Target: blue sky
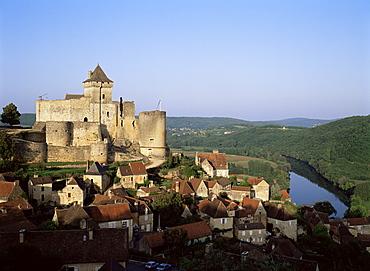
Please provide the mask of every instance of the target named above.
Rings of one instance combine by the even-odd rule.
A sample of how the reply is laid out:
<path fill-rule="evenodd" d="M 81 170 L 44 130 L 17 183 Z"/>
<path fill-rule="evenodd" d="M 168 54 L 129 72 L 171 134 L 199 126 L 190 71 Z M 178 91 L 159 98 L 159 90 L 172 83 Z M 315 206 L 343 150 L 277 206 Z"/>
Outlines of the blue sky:
<path fill-rule="evenodd" d="M 162 110 L 167 110 L 167 116 L 233 117 L 248 120 L 270 120 L 297 117 L 329 119 L 370 114 L 370 1 L 325 1 L 321 0 L 299 1 L 176 0 L 120 1 L 39 1 L 0 0 L 0 108 L 13 102 L 21 113 L 35 112 L 35 101 L 41 95 L 47 93 L 47 99 L 63 99 L 66 93 L 83 94 L 82 82 L 87 78 L 87 72 L 94 69 L 98 62 L 111 80 L 115 82 L 113 93 L 115 101 L 122 96 L 124 100 L 135 101 L 137 112 L 156 109 L 160 98 Z"/>

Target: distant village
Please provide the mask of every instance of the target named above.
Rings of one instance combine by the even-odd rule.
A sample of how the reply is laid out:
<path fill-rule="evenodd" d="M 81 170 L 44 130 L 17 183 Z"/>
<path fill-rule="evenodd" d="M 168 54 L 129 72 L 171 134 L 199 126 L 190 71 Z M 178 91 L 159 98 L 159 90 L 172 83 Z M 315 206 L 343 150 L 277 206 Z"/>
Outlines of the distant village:
<path fill-rule="evenodd" d="M 155 185 L 143 162 L 131 162 L 126 166 L 119 166 L 114 181 L 107 173 L 108 167 L 95 162 L 88 167 L 82 178 L 72 177 L 66 181 L 64 187 L 60 187 L 59 181 L 46 176 L 35 176 L 28 181 L 27 188 L 23 191 L 12 172 L 0 173 L 0 236 L 1 248 L 11 244 L 27 244 L 39 247 L 40 251 L 62 252 L 64 256 L 64 266 L 76 270 L 96 270 L 105 264 L 107 254 L 124 267 L 129 259 L 129 248 L 141 251 L 151 256 L 166 255 L 167 247 L 163 238 L 165 229 L 154 215 L 152 204 L 163 194 L 173 191 L 181 196 L 188 205 L 183 203 L 181 217 L 188 218 L 197 215 L 201 221 L 168 228 L 186 230 L 190 244 L 208 241 L 218 238 L 237 238 L 251 257 L 259 258 L 265 254 L 287 257 L 298 266 L 301 264 L 312 267 L 306 270 L 317 270 L 317 263 L 303 260 L 303 255 L 293 244 L 299 235 L 306 234 L 320 224 L 328 231 L 333 232 L 332 237 L 335 242 L 342 243 L 357 239 L 369 250 L 370 242 L 367 237 L 370 233 L 370 222 L 368 218 L 329 219 L 328 214 L 317 211 L 312 207 L 307 206 L 303 208 L 303 216 L 310 228 L 304 228 L 284 206 L 284 201 L 291 200 L 286 190 L 281 191 L 281 201 L 270 201 L 269 184 L 261 177 L 248 179 L 249 186 L 235 186 L 229 179 L 229 173 L 226 155 L 216 151 L 212 153 L 196 153 L 195 163 L 203 168 L 203 178 L 174 178 L 167 180 L 173 183 L 170 188 Z M 41 230 L 43 224 L 38 224 L 36 218 L 41 216 L 52 218 L 58 229 Z M 86 198 L 93 196 L 93 202 L 86 206 Z M 136 197 L 130 196 L 128 189 L 136 192 Z M 113 255 L 110 247 L 115 247 Z M 87 251 L 82 254 L 78 251 Z"/>

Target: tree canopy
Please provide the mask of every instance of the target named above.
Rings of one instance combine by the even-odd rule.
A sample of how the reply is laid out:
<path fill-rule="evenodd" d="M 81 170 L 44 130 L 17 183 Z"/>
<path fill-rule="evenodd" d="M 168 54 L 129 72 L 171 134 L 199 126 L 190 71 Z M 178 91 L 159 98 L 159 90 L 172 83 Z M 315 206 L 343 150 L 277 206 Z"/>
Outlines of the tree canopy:
<path fill-rule="evenodd" d="M 323 201 L 319 201 L 314 204 L 314 209 L 320 212 L 327 213 L 329 216 L 333 214 L 337 214 L 337 213 L 336 209 L 332 206 L 331 202 L 327 200 Z"/>
<path fill-rule="evenodd" d="M 1 122 L 9 124 L 12 126 L 16 124 L 20 124 L 20 118 L 21 114 L 18 111 L 16 106 L 12 103 L 11 103 L 4 107 L 3 108 L 3 112 L 1 115 Z"/>
<path fill-rule="evenodd" d="M 160 215 L 160 226 L 165 227 L 175 226 L 179 223 L 182 211 L 183 200 L 180 194 L 172 190 L 171 191 L 161 194 L 156 198 L 152 204 L 153 210 Z"/>
<path fill-rule="evenodd" d="M 15 146 L 13 142 L 12 137 L 8 134 L 4 132 L 0 132 L 0 158 L 4 160 L 9 160 L 13 157 L 15 149 Z"/>

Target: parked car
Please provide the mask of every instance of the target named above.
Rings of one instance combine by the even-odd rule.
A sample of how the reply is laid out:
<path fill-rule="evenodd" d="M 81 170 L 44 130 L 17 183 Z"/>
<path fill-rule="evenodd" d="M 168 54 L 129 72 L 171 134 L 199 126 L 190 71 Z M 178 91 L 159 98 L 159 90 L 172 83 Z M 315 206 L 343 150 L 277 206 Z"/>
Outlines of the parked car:
<path fill-rule="evenodd" d="M 158 267 L 159 265 L 159 263 L 152 261 L 150 261 L 145 264 L 145 269 L 154 269 Z"/>
<path fill-rule="evenodd" d="M 167 270 L 171 270 L 172 266 L 171 264 L 169 264 L 163 263 L 159 265 L 156 270 L 161 271 Z"/>

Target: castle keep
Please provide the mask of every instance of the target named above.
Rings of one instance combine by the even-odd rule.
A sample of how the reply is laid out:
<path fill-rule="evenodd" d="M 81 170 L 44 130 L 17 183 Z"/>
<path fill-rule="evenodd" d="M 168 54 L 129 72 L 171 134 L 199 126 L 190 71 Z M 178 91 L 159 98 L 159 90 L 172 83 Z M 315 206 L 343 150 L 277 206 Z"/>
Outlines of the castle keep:
<path fill-rule="evenodd" d="M 83 82 L 84 94 L 79 95 L 69 94 L 62 100 L 36 100 L 36 122 L 33 128 L 33 135 L 24 135 L 22 139 L 18 141 L 19 148 L 25 154 L 19 159 L 28 162 L 81 161 L 92 160 L 104 163 L 127 160 L 130 155 L 153 157 L 165 157 L 167 152 L 166 135 L 166 112 L 157 110 L 142 112 L 135 118 L 135 107 L 134 102 L 126 101 L 112 101 L 112 90 L 114 82 L 107 77 L 102 68 L 98 65 L 93 72 L 88 71 L 88 78 Z M 40 138 L 32 143 L 25 137 Z"/>

